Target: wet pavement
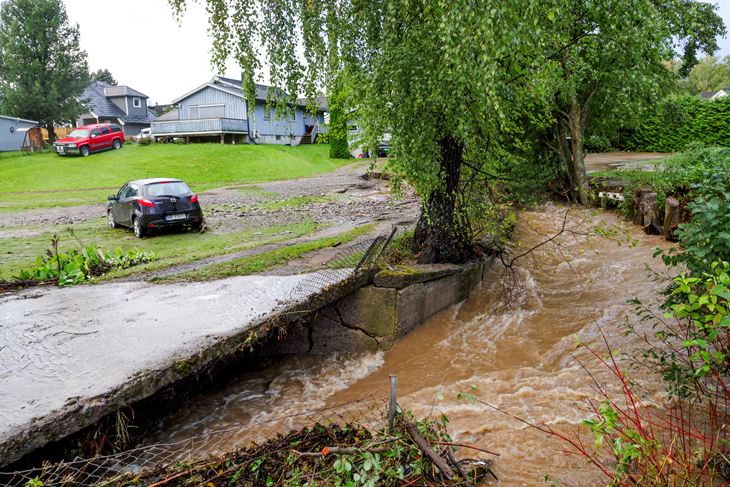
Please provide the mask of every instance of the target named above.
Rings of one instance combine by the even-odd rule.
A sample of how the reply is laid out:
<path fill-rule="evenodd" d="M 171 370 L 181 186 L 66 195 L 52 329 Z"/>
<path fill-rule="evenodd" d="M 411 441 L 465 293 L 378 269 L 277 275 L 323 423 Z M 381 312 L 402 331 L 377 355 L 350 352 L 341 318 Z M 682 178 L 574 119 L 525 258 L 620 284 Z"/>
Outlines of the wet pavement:
<path fill-rule="evenodd" d="M 130 282 L 68 288 L 37 288 L 0 296 L 0 464 L 5 463 L 4 444 L 23 436 L 33 436 L 45 422 L 57 430 L 59 421 L 84 421 L 80 409 L 116 401 L 123 396 L 130 400 L 134 394 L 121 394 L 141 375 L 153 375 L 198 354 L 228 337 L 245 333 L 284 306 L 291 305 L 293 295 L 298 302 L 319 291 L 311 283 L 316 280 L 311 273 L 295 276 L 247 276 L 193 284 L 156 285 Z"/>

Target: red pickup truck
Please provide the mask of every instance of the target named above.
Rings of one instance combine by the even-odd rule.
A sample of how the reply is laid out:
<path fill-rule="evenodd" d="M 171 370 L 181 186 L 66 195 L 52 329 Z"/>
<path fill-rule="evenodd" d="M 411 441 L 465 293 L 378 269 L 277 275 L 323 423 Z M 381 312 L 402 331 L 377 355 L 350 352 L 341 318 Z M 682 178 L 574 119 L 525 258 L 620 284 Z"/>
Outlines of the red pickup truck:
<path fill-rule="evenodd" d="M 82 126 L 76 128 L 66 137 L 55 141 L 53 145 L 54 151 L 61 156 L 68 155 L 81 155 L 85 157 L 94 152 L 110 149 L 118 149 L 122 147 L 125 141 L 124 133 L 120 126 L 115 124 L 102 123 Z"/>

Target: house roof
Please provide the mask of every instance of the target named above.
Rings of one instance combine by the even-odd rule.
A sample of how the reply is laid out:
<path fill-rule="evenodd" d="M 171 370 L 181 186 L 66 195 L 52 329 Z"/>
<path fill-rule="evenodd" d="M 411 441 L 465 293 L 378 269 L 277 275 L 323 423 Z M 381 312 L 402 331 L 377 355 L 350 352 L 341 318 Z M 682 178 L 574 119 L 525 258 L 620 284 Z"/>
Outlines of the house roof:
<path fill-rule="evenodd" d="M 179 109 L 175 108 L 168 112 L 161 115 L 154 120 L 156 121 L 162 121 L 179 120 L 179 115 L 178 110 Z"/>
<path fill-rule="evenodd" d="M 311 100 L 317 106 L 319 110 L 328 111 L 328 101 L 326 96 L 319 96 L 312 99 Z M 310 100 L 310 99 L 306 98 L 297 98 L 297 104 L 303 106 L 307 106 Z"/>
<path fill-rule="evenodd" d="M 700 93 L 700 97 L 704 99 L 708 99 L 715 95 L 718 92 L 714 91 L 703 91 Z"/>
<path fill-rule="evenodd" d="M 242 81 L 236 79 L 219 76 L 215 76 L 209 81 L 199 86 L 187 93 L 173 100 L 171 103 L 175 104 L 206 87 L 217 89 L 239 96 L 244 97 L 245 95 L 242 88 Z M 264 101 L 268 99 L 269 93 L 273 88 L 269 86 L 257 83 L 254 83 L 255 87 L 255 100 Z M 327 110 L 326 99 L 323 97 L 318 97 L 316 101 L 321 110 Z M 274 93 L 284 99 L 288 99 L 289 95 L 282 90 L 276 89 Z M 296 104 L 300 106 L 307 106 L 307 99 L 297 99 Z M 324 105 L 320 99 L 324 99 Z"/>
<path fill-rule="evenodd" d="M 40 122 L 16 117 L 12 117 L 8 116 L 0 115 L 0 118 L 14 121 L 19 122 L 23 122 L 28 123 L 37 124 Z"/>
<path fill-rule="evenodd" d="M 104 88 L 104 94 L 108 97 L 131 96 L 135 97 L 148 98 L 146 95 L 125 85 L 113 86 L 115 85 L 109 85 Z"/>
<path fill-rule="evenodd" d="M 146 98 L 146 96 L 126 86 L 115 87 L 104 82 L 96 81 L 92 81 L 84 90 L 79 98 L 85 102 L 92 115 L 96 117 L 113 117 L 117 118 L 124 123 L 148 123 L 156 118 L 148 109 L 146 117 L 132 116 L 128 115 L 109 99 L 108 91 L 112 88 L 119 88 L 119 90 L 110 90 L 116 96 L 140 96 Z M 116 93 L 128 92 L 124 90 L 129 90 L 127 95 L 118 94 Z"/>

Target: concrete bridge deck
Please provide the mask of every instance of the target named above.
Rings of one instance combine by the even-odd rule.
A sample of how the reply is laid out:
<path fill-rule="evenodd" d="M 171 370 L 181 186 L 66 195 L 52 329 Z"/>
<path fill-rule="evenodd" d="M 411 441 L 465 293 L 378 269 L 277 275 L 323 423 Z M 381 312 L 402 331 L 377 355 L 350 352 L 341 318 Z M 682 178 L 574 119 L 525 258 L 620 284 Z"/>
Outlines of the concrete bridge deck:
<path fill-rule="evenodd" d="M 230 339 L 238 343 L 254 328 L 288 307 L 312 298 L 328 280 L 332 285 L 332 274 L 324 281 L 311 273 L 294 276 L 247 276 L 202 283 L 177 284 L 115 283 L 67 288 L 37 288 L 0 296 L 0 465 L 8 464 L 36 448 L 88 426 L 117 408 L 148 396 L 181 378 L 180 363 L 195 371 L 231 346 Z M 338 278 L 343 281 L 350 275 L 343 271 Z M 296 288 L 297 301 L 291 302 L 292 293 Z"/>

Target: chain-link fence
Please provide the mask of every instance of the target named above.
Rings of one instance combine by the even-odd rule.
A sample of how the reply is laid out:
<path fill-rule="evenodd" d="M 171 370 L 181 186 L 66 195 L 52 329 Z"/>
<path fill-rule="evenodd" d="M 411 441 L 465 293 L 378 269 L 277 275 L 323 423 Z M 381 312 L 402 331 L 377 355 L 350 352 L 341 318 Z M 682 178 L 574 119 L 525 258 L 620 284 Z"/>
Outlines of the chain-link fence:
<path fill-rule="evenodd" d="M 394 227 L 389 233 L 349 245 L 338 252 L 323 265 L 320 270 L 309 275 L 292 290 L 290 300 L 295 302 L 304 297 L 311 296 L 356 277 L 360 274 L 373 268 L 398 231 L 398 227 Z"/>

